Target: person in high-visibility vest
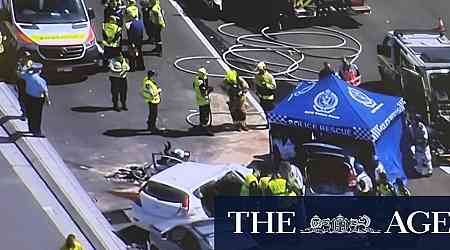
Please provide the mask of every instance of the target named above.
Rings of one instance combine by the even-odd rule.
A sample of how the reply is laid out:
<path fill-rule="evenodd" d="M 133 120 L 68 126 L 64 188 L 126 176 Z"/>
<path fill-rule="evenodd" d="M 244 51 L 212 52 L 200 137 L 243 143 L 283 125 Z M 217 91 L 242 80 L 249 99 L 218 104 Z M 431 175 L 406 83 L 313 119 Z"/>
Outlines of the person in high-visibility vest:
<path fill-rule="evenodd" d="M 395 188 L 393 186 L 388 180 L 387 176 L 385 172 L 381 172 L 379 175 L 379 180 L 377 181 L 376 190 L 376 195 L 379 196 L 395 196 L 396 194 Z"/>
<path fill-rule="evenodd" d="M 273 196 L 295 196 L 295 193 L 289 190 L 287 180 L 283 178 L 278 174 L 274 174 L 268 183 L 268 189 L 269 193 Z"/>
<path fill-rule="evenodd" d="M 149 70 L 146 77 L 144 78 L 141 93 L 143 97 L 149 106 L 149 113 L 147 123 L 147 129 L 153 132 L 157 132 L 158 128 L 156 127 L 156 123 L 158 112 L 158 106 L 161 101 L 160 95 L 162 90 L 154 78 L 155 72 Z"/>
<path fill-rule="evenodd" d="M 81 244 L 76 238 L 74 234 L 69 234 L 64 244 L 60 249 L 61 250 L 83 250 L 83 248 Z"/>
<path fill-rule="evenodd" d="M 276 82 L 273 76 L 268 72 L 266 64 L 263 62 L 257 63 L 257 73 L 255 76 L 256 89 L 256 93 L 260 100 L 260 104 L 266 114 L 274 108 L 276 99 L 276 91 L 277 87 Z"/>
<path fill-rule="evenodd" d="M 103 36 L 104 56 L 106 60 L 108 60 L 121 55 L 121 46 L 122 32 L 122 28 L 117 24 L 117 20 L 118 18 L 114 16 L 110 16 L 103 25 Z"/>
<path fill-rule="evenodd" d="M 397 178 L 395 182 L 396 197 L 397 196 L 411 196 L 411 192 L 410 191 L 400 178 Z"/>
<path fill-rule="evenodd" d="M 125 10 L 124 20 L 126 24 L 130 22 L 135 19 L 139 19 L 139 9 L 137 6 L 136 0 L 129 0 L 128 3 L 127 7 Z"/>
<path fill-rule="evenodd" d="M 311 0 L 294 0 L 294 8 L 299 9 L 305 9 L 305 8 L 310 6 L 311 5 L 313 1 Z"/>
<path fill-rule="evenodd" d="M 257 196 L 261 194 L 259 187 L 258 178 L 255 174 L 251 174 L 246 176 L 245 177 L 245 181 L 242 185 L 241 187 L 240 196 Z"/>
<path fill-rule="evenodd" d="M 246 111 L 244 106 L 246 101 L 246 93 L 249 87 L 248 83 L 241 77 L 238 74 L 235 70 L 230 70 L 225 73 L 224 85 L 229 98 L 228 104 L 232 119 L 234 125 L 236 129 L 241 130 L 248 131 L 248 128 L 246 124 Z"/>
<path fill-rule="evenodd" d="M 340 67 L 338 71 L 341 78 L 353 86 L 357 86 L 361 84 L 361 75 L 357 66 L 351 62 L 348 58 L 344 57 L 342 61 L 342 65 Z"/>
<path fill-rule="evenodd" d="M 206 68 L 202 67 L 199 68 L 196 76 L 193 82 L 193 86 L 195 93 L 197 105 L 199 107 L 200 117 L 200 127 L 207 129 L 209 124 L 211 111 L 210 106 L 210 93 L 212 90 L 212 88 L 208 86 L 208 80 Z"/>
<path fill-rule="evenodd" d="M 114 111 L 120 112 L 121 110 L 118 105 L 119 98 L 122 105 L 122 110 L 128 111 L 126 102 L 127 100 L 127 73 L 130 69 L 129 65 L 127 61 L 122 55 L 111 60 L 109 65 L 110 71 L 111 90 L 113 107 Z"/>
<path fill-rule="evenodd" d="M 155 48 L 150 52 L 153 54 L 162 57 L 162 47 L 161 32 L 166 26 L 163 14 L 163 10 L 161 8 L 159 0 L 147 0 L 143 8 L 144 23 L 146 30 L 147 35 L 148 35 L 151 42 L 155 44 Z"/>
<path fill-rule="evenodd" d="M 272 179 L 271 175 L 267 176 L 263 176 L 259 178 L 259 183 L 260 191 L 263 196 L 270 196 L 270 192 L 268 186 L 269 181 Z"/>

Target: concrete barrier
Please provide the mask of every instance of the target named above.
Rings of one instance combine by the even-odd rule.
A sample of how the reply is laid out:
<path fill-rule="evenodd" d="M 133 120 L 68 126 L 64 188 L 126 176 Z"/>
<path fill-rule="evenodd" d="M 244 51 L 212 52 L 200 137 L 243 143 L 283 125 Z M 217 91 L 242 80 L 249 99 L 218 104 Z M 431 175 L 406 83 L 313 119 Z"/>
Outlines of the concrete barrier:
<path fill-rule="evenodd" d="M 113 249 L 115 250 L 126 249 L 126 245 L 114 234 L 111 226 L 98 209 L 72 173 L 67 167 L 59 155 L 46 138 L 42 138 L 22 136 L 20 134 L 27 131 L 27 126 L 26 122 L 16 119 L 7 119 L 20 117 L 20 111 L 17 99 L 9 86 L 0 82 L 0 119 L 4 118 L 1 125 L 7 132 L 11 136 L 19 134 L 15 142 L 17 146 L 28 160 L 76 223 L 79 226 L 80 230 L 96 249 Z"/>

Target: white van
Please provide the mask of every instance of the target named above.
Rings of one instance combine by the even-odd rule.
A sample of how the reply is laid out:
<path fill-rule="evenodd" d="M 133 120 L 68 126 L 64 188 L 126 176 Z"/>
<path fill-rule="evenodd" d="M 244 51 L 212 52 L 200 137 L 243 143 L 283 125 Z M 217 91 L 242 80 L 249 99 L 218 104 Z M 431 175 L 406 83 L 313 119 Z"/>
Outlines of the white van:
<path fill-rule="evenodd" d="M 43 63 L 45 72 L 65 72 L 80 71 L 85 72 L 86 68 L 91 69 L 100 64 L 102 51 L 101 47 L 97 44 L 96 39 L 91 21 L 96 17 L 92 9 L 87 9 L 83 0 L 0 0 L 0 12 L 1 28 L 2 34 L 8 36 L 5 43 L 7 54 L 11 58 L 15 59 L 19 51 L 27 50 L 31 52 L 33 60 Z"/>

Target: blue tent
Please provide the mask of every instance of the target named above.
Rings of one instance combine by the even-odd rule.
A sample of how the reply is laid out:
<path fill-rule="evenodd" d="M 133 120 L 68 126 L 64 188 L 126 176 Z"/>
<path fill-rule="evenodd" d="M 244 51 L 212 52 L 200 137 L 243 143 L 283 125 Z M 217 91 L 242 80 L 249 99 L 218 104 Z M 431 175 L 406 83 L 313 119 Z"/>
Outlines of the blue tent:
<path fill-rule="evenodd" d="M 364 90 L 350 85 L 335 75 L 331 75 L 316 82 L 301 81 L 293 92 L 280 102 L 268 116 L 270 123 L 296 128 L 301 128 L 324 133 L 339 135 L 372 142 L 375 146 L 376 153 L 384 165 L 391 181 L 398 177 L 406 179 L 403 169 L 402 143 L 403 123 L 403 118 L 402 114 L 405 110 L 403 98 L 384 95 Z"/>

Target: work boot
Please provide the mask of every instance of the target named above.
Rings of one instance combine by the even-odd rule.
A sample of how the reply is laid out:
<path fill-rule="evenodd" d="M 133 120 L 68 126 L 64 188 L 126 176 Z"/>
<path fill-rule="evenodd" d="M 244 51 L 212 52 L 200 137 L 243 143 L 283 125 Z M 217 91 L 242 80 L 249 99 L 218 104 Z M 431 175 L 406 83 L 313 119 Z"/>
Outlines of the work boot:
<path fill-rule="evenodd" d="M 240 125 L 237 121 L 233 121 L 233 130 L 236 131 L 240 131 Z"/>
<path fill-rule="evenodd" d="M 117 106 L 119 105 L 114 105 L 113 108 L 114 111 L 120 112 L 122 110 Z"/>

